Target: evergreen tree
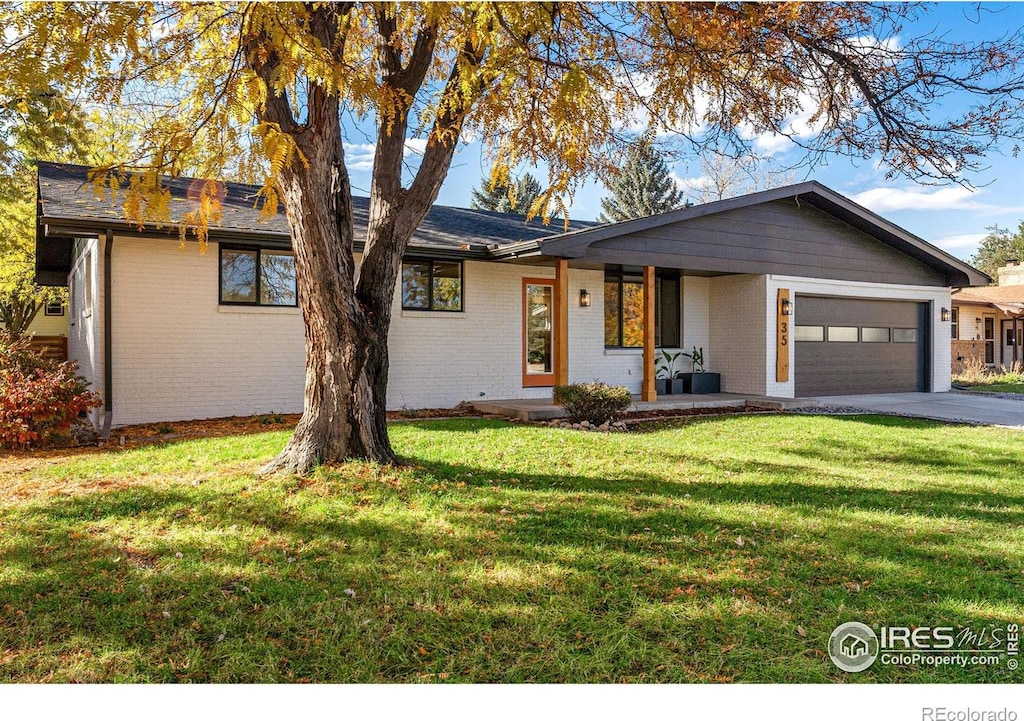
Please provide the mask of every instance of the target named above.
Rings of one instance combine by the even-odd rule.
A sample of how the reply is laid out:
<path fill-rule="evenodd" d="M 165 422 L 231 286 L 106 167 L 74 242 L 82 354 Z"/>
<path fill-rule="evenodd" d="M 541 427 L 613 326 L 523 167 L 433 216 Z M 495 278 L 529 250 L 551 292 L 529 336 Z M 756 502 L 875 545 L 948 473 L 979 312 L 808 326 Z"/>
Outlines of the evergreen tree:
<path fill-rule="evenodd" d="M 529 173 L 526 173 L 514 181 L 513 185 L 503 184 L 496 184 L 492 187 L 491 181 L 486 177 L 481 180 L 480 187 L 472 190 L 471 208 L 506 213 L 513 213 L 525 216 L 536 199 L 540 196 L 542 189 L 540 182 Z"/>
<path fill-rule="evenodd" d="M 605 183 L 612 195 L 601 199 L 602 212 L 598 219 L 602 222 L 617 222 L 661 213 L 676 209 L 682 205 L 684 194 L 676 185 L 664 160 L 653 147 L 653 136 L 646 134 L 630 147 L 620 173 Z"/>

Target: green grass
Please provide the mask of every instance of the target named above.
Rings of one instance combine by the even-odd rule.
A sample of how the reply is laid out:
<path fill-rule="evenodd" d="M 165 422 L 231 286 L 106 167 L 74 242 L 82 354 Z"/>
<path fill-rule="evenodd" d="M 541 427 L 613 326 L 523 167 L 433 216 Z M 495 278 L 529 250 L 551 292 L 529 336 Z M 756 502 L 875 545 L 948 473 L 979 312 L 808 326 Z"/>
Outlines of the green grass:
<path fill-rule="evenodd" d="M 960 380 L 973 391 L 1000 393 L 1019 393 L 1024 394 L 1024 373 L 1004 370 L 1000 372 L 989 372 L 981 373 L 973 372 L 965 376 Z"/>
<path fill-rule="evenodd" d="M 1015 393 L 1024 394 L 1024 382 L 1013 382 L 1009 383 L 994 382 L 974 385 L 969 386 L 971 390 L 984 392 L 1001 393 Z"/>
<path fill-rule="evenodd" d="M 394 424 L 393 443 L 408 465 L 396 470 L 358 463 L 310 477 L 258 479 L 254 470 L 286 442 L 286 431 L 188 442 L 40 462 L 6 484 L 0 514 L 0 680 L 14 681 L 655 682 L 733 681 L 754 682 L 954 682 L 1021 681 L 1003 668 L 899 668 L 876 666 L 856 676 L 836 670 L 824 655 L 827 638 L 839 621 L 858 620 L 874 625 L 986 625 L 1024 618 L 1024 445 L 1018 432 L 879 417 L 834 418 L 771 415 L 712 418 L 650 428 L 641 433 L 602 435 L 471 419 Z"/>

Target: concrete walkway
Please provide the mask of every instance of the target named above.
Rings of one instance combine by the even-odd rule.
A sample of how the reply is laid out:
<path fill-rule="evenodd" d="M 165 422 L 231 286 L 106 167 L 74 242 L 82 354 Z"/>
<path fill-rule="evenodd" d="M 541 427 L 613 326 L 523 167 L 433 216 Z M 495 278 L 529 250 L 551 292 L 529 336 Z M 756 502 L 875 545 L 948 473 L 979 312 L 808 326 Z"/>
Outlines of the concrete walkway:
<path fill-rule="evenodd" d="M 824 406 L 848 406 L 878 412 L 954 421 L 963 421 L 987 425 L 1003 426 L 1024 429 L 1024 401 L 955 393 L 898 393 L 894 394 L 830 396 L 803 399 Z"/>

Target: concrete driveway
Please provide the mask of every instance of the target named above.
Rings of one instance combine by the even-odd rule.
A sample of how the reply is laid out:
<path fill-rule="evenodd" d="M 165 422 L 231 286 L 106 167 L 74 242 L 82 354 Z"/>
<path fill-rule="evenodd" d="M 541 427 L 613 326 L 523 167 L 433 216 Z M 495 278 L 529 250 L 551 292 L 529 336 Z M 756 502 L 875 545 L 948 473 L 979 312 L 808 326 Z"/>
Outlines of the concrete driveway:
<path fill-rule="evenodd" d="M 895 394 L 827 396 L 811 398 L 822 406 L 849 406 L 877 412 L 955 421 L 963 421 L 987 425 L 1005 426 L 1024 429 L 1024 401 L 956 393 L 897 393 Z"/>

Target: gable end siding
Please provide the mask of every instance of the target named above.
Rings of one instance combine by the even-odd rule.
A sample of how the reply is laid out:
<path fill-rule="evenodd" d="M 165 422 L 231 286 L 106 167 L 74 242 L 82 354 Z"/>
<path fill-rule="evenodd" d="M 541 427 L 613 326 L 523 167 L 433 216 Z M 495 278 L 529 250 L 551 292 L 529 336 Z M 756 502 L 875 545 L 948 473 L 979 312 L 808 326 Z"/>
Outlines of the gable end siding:
<path fill-rule="evenodd" d="M 780 200 L 720 213 L 596 242 L 589 247 L 585 256 L 586 260 L 631 265 L 644 264 L 725 273 L 771 273 L 839 280 L 932 286 L 947 286 L 944 275 L 807 203 L 799 204 L 791 200 Z"/>

